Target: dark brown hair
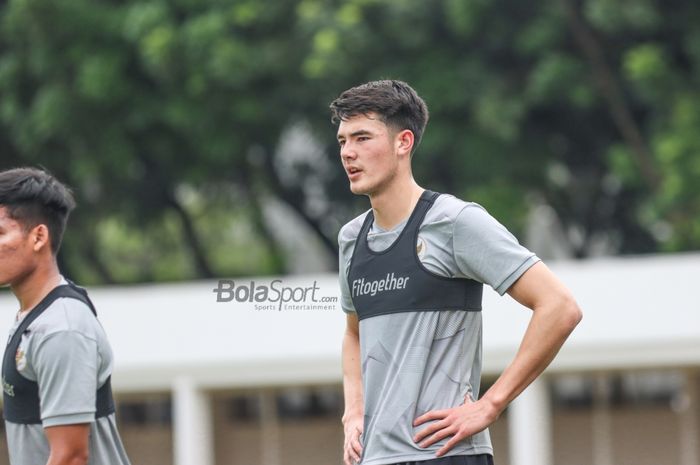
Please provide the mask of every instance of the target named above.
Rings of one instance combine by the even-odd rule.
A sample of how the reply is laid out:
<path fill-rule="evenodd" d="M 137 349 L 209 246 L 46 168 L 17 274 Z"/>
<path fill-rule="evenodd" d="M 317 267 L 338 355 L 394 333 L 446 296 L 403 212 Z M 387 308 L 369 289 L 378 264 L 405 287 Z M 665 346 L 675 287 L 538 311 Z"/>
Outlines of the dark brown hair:
<path fill-rule="evenodd" d="M 5 207 L 10 217 L 18 222 L 27 230 L 43 223 L 48 227 L 52 253 L 55 255 L 59 250 L 69 214 L 75 208 L 75 202 L 71 191 L 48 172 L 34 168 L 16 168 L 0 172 L 0 206 Z"/>
<path fill-rule="evenodd" d="M 407 83 L 397 80 L 379 80 L 369 82 L 352 88 L 345 91 L 330 104 L 331 114 L 331 121 L 335 124 L 358 115 L 377 114 L 382 122 L 393 129 L 398 130 L 408 129 L 413 132 L 415 140 L 413 148 L 414 152 L 420 142 L 429 118 L 428 108 L 424 101 Z"/>

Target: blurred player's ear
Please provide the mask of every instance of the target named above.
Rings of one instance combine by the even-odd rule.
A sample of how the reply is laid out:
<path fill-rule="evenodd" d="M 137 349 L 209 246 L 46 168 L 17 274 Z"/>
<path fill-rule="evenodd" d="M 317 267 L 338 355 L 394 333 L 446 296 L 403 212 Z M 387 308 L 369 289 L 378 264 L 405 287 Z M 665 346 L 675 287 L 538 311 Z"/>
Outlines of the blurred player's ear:
<path fill-rule="evenodd" d="M 45 248 L 50 248 L 50 236 L 48 228 L 45 224 L 40 224 L 31 229 L 29 233 L 33 248 L 35 252 L 39 252 Z"/>
<path fill-rule="evenodd" d="M 398 153 L 402 155 L 410 155 L 413 148 L 414 142 L 414 136 L 413 132 L 407 129 L 404 129 L 397 134 L 396 139 L 396 145 Z"/>

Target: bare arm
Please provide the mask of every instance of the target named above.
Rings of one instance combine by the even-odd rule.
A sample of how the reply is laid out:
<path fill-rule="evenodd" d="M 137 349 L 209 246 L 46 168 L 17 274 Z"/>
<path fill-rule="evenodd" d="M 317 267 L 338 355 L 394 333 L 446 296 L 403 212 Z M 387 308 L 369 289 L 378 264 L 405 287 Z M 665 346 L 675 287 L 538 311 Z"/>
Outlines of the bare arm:
<path fill-rule="evenodd" d="M 344 398 L 345 402 L 345 410 L 342 419 L 345 434 L 344 455 L 344 461 L 346 465 L 350 465 L 359 461 L 362 454 L 362 448 L 359 438 L 363 431 L 364 415 L 364 406 L 362 388 L 359 333 L 359 323 L 356 314 L 350 312 L 347 316 L 346 330 L 343 341 L 342 352 Z"/>
<path fill-rule="evenodd" d="M 477 401 L 466 400 L 463 405 L 450 409 L 430 411 L 416 419 L 414 427 L 434 419 L 434 422 L 416 435 L 414 439 L 422 447 L 426 447 L 448 436 L 453 436 L 438 452 L 438 456 L 443 455 L 461 440 L 485 429 L 497 419 L 509 403 L 527 387 L 551 362 L 569 335 L 582 318 L 582 313 L 569 291 L 542 262 L 534 265 L 515 282 L 508 292 L 518 302 L 533 310 L 531 319 L 515 357 L 490 389 Z"/>
<path fill-rule="evenodd" d="M 507 291 L 516 301 L 533 310 L 533 314 L 516 356 L 491 388 L 484 396 L 494 407 L 499 415 L 513 399 L 519 395 L 531 382 L 541 374 L 554 358 L 570 334 L 582 318 L 582 313 L 570 292 L 542 262 L 532 267 Z"/>
<path fill-rule="evenodd" d="M 89 448 L 88 444 L 89 430 L 90 424 L 74 424 L 48 427 L 44 430 L 49 443 L 50 449 L 49 459 L 46 465 L 86 465 L 88 461 Z"/>

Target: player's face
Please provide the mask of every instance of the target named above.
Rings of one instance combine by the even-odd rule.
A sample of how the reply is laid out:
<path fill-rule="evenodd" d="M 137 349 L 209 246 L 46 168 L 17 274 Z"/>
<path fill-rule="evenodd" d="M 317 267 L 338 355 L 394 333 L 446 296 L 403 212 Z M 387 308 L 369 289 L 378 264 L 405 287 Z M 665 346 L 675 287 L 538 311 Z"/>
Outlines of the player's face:
<path fill-rule="evenodd" d="M 398 169 L 398 159 L 395 148 L 395 134 L 389 127 L 373 114 L 359 115 L 340 122 L 337 134 L 343 166 L 350 182 L 350 188 L 353 193 L 361 195 L 374 195 L 386 188 L 396 176 Z"/>
<path fill-rule="evenodd" d="M 31 271 L 34 258 L 31 236 L 24 226 L 9 216 L 7 209 L 3 206 L 0 206 L 0 286 L 11 285 L 23 279 Z"/>

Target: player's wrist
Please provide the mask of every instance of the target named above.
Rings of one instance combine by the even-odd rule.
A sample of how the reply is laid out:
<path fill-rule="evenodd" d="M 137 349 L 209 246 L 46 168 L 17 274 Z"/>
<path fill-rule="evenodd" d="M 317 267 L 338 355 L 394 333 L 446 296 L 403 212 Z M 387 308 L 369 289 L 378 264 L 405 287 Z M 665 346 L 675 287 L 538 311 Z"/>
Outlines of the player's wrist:
<path fill-rule="evenodd" d="M 480 400 L 486 410 L 486 415 L 494 421 L 499 418 L 501 414 L 507 406 L 508 402 L 506 396 L 501 396 L 495 392 L 487 392 Z"/>
<path fill-rule="evenodd" d="M 342 417 L 341 420 L 343 424 L 347 424 L 350 422 L 360 419 L 364 417 L 364 409 L 358 406 L 353 406 L 355 407 L 350 407 L 346 408 Z"/>

